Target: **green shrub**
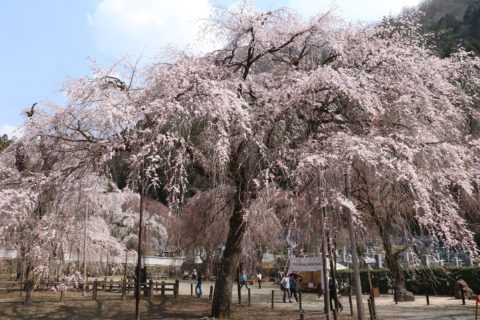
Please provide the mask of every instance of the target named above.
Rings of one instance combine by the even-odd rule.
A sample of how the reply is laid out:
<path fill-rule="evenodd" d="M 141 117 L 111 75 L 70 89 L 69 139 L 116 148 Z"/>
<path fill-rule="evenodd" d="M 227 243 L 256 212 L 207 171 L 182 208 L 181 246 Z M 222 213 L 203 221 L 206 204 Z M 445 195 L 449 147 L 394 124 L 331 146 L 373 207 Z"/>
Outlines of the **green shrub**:
<path fill-rule="evenodd" d="M 464 279 L 474 293 L 480 293 L 480 267 L 457 267 L 447 266 L 445 267 L 420 267 L 413 269 L 404 270 L 407 286 L 407 290 L 411 291 L 415 294 L 425 294 L 428 289 L 430 294 L 439 295 L 453 295 L 453 289 L 456 281 L 460 279 Z M 392 273 L 387 269 L 375 269 L 370 271 L 372 280 L 372 286 L 380 288 L 380 293 L 385 294 L 388 290 L 393 288 Z M 340 288 L 348 287 L 353 280 L 353 274 L 351 269 L 337 271 L 337 280 Z M 360 272 L 362 291 L 369 294 L 369 286 L 367 270 L 363 269 Z"/>

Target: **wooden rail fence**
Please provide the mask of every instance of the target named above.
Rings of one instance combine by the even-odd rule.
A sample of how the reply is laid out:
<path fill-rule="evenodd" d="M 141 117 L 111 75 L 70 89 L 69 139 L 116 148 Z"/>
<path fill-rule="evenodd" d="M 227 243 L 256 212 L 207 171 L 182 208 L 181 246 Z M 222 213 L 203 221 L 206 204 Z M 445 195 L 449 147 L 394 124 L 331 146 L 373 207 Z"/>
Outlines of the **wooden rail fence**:
<path fill-rule="evenodd" d="M 135 282 L 130 279 L 126 281 L 125 280 L 113 281 L 113 278 L 108 281 L 105 277 L 103 280 L 99 280 L 89 281 L 85 283 L 78 283 L 78 286 L 73 282 L 68 283 L 52 281 L 42 281 L 34 282 L 30 280 L 26 281 L 0 281 L 0 292 L 4 291 L 8 292 L 20 292 L 20 297 L 25 291 L 25 303 L 30 302 L 32 291 L 60 291 L 60 301 L 63 302 L 67 291 L 83 291 L 92 293 L 92 300 L 98 300 L 98 292 L 121 293 L 121 299 L 124 300 L 127 294 L 135 292 Z M 166 292 L 171 291 L 176 299 L 179 293 L 179 280 L 172 282 L 150 280 L 150 281 L 141 283 L 141 291 L 146 298 L 150 299 L 156 294 L 160 293 L 161 296 L 165 296 Z"/>

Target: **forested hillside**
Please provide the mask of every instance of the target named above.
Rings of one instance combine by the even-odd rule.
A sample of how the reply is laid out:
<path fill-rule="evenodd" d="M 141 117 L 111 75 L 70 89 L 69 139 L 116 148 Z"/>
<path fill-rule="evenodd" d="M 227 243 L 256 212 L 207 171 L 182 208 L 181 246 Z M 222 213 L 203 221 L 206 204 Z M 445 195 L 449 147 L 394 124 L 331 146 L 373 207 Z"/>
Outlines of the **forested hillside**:
<path fill-rule="evenodd" d="M 455 51 L 459 44 L 468 50 L 480 54 L 480 0 L 427 0 L 420 5 L 420 9 L 426 13 L 423 23 L 426 31 L 433 31 L 436 35 L 435 45 L 438 47 L 438 53 L 442 56 L 448 56 Z"/>

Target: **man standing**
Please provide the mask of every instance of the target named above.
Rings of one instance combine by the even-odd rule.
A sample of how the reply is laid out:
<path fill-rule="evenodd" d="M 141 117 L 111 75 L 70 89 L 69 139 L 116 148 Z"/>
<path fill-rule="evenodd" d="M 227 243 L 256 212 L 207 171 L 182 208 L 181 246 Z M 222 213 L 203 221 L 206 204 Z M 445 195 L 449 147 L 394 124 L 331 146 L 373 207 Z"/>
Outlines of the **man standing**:
<path fill-rule="evenodd" d="M 259 285 L 259 289 L 261 289 L 262 275 L 260 271 L 259 271 L 257 275 L 258 285 Z"/>
<path fill-rule="evenodd" d="M 202 295 L 202 288 L 201 290 L 202 279 L 201 272 L 198 272 L 197 279 L 197 284 L 195 289 L 195 293 L 199 299 Z"/>
<path fill-rule="evenodd" d="M 281 288 L 283 291 L 283 302 L 286 303 L 286 297 L 287 295 L 290 303 L 293 301 L 291 301 L 290 284 L 290 280 L 287 274 L 287 272 L 285 272 L 281 281 Z"/>

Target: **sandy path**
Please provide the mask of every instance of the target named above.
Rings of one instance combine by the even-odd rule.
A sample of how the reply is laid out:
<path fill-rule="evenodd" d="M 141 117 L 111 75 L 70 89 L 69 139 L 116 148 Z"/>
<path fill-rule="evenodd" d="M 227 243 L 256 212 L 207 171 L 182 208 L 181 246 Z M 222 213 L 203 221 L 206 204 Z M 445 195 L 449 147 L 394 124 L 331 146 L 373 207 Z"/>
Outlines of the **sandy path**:
<path fill-rule="evenodd" d="M 377 313 L 378 319 L 386 320 L 395 319 L 414 320 L 412 319 L 441 320 L 451 319 L 466 320 L 474 319 L 475 315 L 475 301 L 470 300 L 466 302 L 466 306 L 462 305 L 461 300 L 457 300 L 452 297 L 446 297 L 430 296 L 430 306 L 426 306 L 426 300 L 425 296 L 416 296 L 415 302 L 405 302 L 395 305 L 392 295 L 384 295 L 376 299 Z M 263 289 L 258 289 L 257 285 L 250 286 L 251 292 L 251 304 L 256 305 L 271 306 L 271 300 L 272 290 L 274 290 L 274 307 L 295 310 L 299 309 L 298 303 L 282 303 L 282 293 L 279 288 L 275 288 L 270 285 L 263 285 Z M 318 301 L 317 295 L 312 293 L 302 293 L 302 306 L 307 315 L 321 313 L 323 309 L 323 297 Z M 190 295 L 190 281 L 182 281 L 180 287 L 180 295 Z M 349 315 L 349 308 L 348 297 L 339 297 L 344 308 L 343 315 Z M 215 283 L 210 282 L 206 282 L 202 284 L 203 294 L 203 299 L 208 299 L 209 287 Z M 242 290 L 242 304 L 247 304 L 247 291 L 245 287 Z M 232 302 L 238 303 L 236 286 L 234 286 L 234 291 L 232 295 Z M 368 313 L 367 296 L 364 295 L 364 307 L 368 318 Z M 355 300 L 353 296 L 353 309 L 356 314 Z"/>

